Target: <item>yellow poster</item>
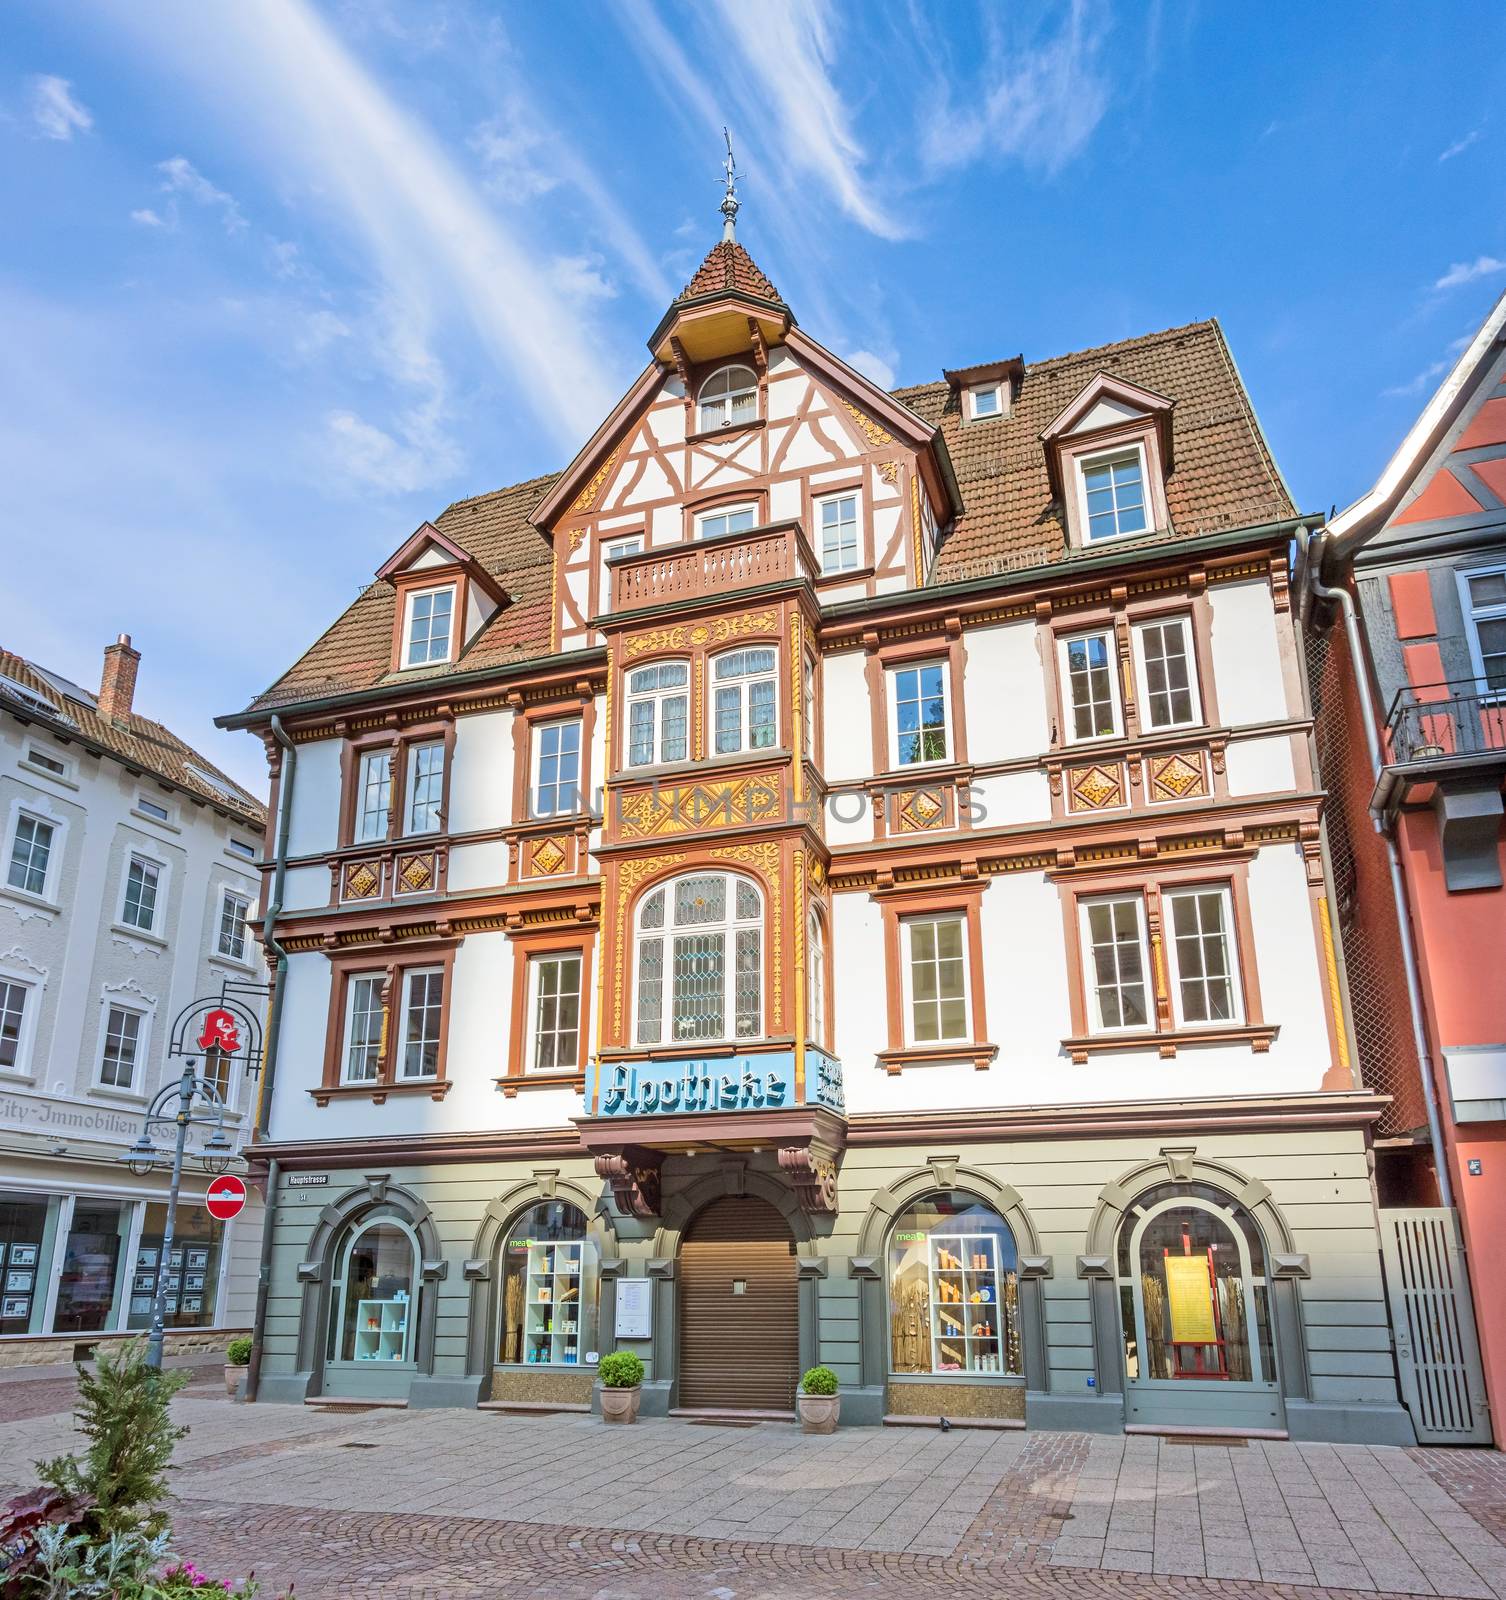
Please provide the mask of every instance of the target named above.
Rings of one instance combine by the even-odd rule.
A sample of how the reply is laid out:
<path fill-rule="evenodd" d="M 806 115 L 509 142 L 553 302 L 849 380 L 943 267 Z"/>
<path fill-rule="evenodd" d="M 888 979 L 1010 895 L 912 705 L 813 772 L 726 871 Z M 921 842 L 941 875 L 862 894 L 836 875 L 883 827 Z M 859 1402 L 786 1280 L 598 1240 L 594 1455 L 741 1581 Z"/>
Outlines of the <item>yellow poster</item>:
<path fill-rule="evenodd" d="M 1172 1341 L 1210 1344 L 1217 1339 L 1210 1288 L 1207 1258 L 1200 1256 L 1166 1256 L 1164 1260 Z"/>

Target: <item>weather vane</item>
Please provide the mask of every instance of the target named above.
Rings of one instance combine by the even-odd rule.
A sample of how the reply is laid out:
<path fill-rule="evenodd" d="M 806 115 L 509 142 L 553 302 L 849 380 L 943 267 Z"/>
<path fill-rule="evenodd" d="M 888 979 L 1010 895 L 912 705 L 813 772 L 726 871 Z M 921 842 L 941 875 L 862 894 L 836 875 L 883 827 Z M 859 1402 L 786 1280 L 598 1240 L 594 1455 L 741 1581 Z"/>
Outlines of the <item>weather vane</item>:
<path fill-rule="evenodd" d="M 729 130 L 724 127 L 727 154 L 723 164 L 726 176 L 725 194 L 720 206 L 724 219 L 723 239 L 728 242 L 735 241 L 735 223 L 740 204 L 735 194 L 735 185 L 738 174 Z"/>

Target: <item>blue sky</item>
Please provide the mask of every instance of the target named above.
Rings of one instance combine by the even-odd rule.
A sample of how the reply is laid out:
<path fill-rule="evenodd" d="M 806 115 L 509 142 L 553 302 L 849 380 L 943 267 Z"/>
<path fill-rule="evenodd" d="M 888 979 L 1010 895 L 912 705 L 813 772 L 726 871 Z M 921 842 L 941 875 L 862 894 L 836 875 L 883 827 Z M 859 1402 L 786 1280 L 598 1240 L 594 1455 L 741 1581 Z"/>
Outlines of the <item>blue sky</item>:
<path fill-rule="evenodd" d="M 8 515 L 0 546 L 0 641 L 87 684 L 106 642 L 129 630 L 145 654 L 138 704 L 261 789 L 261 753 L 246 736 L 213 732 L 212 714 L 240 707 L 306 646 L 415 526 L 450 501 L 561 467 L 637 371 L 657 316 L 717 236 L 722 123 L 731 125 L 745 175 L 739 234 L 814 336 L 886 384 L 928 381 L 949 367 L 1023 351 L 1028 361 L 1217 313 L 1300 506 L 1322 511 L 1363 491 L 1506 281 L 1505 9 L 1498 4 L 1122 5 L 627 0 L 546 6 L 459 0 L 10 0 L 0 41 L 0 466 Z"/>

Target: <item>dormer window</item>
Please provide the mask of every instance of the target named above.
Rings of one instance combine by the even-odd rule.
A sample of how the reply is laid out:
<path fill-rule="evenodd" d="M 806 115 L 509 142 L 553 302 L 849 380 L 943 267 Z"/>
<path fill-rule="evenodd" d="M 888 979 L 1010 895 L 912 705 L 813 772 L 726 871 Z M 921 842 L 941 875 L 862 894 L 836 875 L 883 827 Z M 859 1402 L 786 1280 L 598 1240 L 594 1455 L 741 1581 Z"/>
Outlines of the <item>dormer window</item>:
<path fill-rule="evenodd" d="M 408 595 L 406 622 L 404 632 L 405 647 L 402 665 L 408 667 L 448 661 L 451 655 L 455 590 L 452 585 L 439 588 L 413 591 Z"/>
<path fill-rule="evenodd" d="M 755 420 L 757 415 L 757 380 L 752 368 L 738 365 L 721 368 L 704 382 L 699 393 L 699 430 L 705 432 Z"/>
<path fill-rule="evenodd" d="M 982 420 L 1000 415 L 1002 410 L 1000 387 L 998 382 L 974 388 L 969 391 L 969 399 L 971 415 L 974 420 Z"/>
<path fill-rule="evenodd" d="M 1143 450 L 1137 445 L 1128 449 L 1081 460 L 1079 466 L 1087 544 L 1147 531 Z"/>

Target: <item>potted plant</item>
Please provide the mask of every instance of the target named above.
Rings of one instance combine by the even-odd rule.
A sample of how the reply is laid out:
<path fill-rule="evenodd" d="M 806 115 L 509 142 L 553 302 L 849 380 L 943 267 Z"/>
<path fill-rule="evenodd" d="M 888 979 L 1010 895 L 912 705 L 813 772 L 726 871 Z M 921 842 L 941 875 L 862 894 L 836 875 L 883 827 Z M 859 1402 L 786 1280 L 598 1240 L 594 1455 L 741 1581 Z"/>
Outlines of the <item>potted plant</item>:
<path fill-rule="evenodd" d="M 814 1434 L 829 1434 L 834 1432 L 838 1423 L 840 1403 L 838 1376 L 827 1366 L 817 1366 L 810 1369 L 803 1375 L 797 1400 L 797 1408 L 803 1432 Z"/>
<path fill-rule="evenodd" d="M 249 1364 L 252 1351 L 252 1339 L 246 1335 L 230 1340 L 226 1350 L 225 1378 L 227 1394 L 233 1399 L 236 1395 L 239 1384 Z"/>
<path fill-rule="evenodd" d="M 603 1358 L 598 1367 L 598 1376 L 601 1386 L 601 1411 L 604 1422 L 628 1424 L 636 1422 L 645 1369 L 642 1360 L 632 1352 L 616 1351 Z"/>

